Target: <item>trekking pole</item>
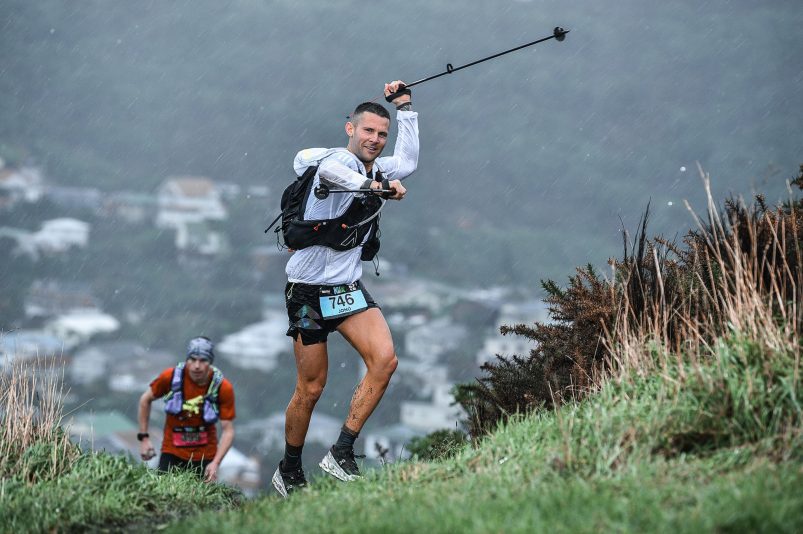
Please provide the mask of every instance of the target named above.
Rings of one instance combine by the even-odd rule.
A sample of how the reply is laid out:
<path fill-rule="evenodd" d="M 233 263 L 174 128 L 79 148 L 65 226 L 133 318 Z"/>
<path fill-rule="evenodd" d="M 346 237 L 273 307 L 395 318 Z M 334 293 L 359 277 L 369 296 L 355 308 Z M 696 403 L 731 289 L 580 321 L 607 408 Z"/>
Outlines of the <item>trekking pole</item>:
<path fill-rule="evenodd" d="M 386 101 L 391 102 L 396 98 L 404 94 L 406 90 L 412 87 L 458 71 L 501 56 L 554 38 L 561 43 L 564 40 L 566 35 L 571 30 L 566 30 L 560 27 L 555 27 L 552 35 L 488 56 L 461 66 L 455 67 L 450 63 L 447 64 L 445 71 L 413 82 L 408 84 L 401 85 L 397 91 L 385 97 Z"/>
<path fill-rule="evenodd" d="M 315 197 L 322 200 L 327 198 L 330 194 L 337 193 L 371 193 L 379 195 L 385 194 L 392 195 L 396 193 L 396 188 L 384 189 L 372 189 L 368 188 L 356 189 L 342 189 L 331 190 L 328 186 L 321 184 L 313 189 Z"/>

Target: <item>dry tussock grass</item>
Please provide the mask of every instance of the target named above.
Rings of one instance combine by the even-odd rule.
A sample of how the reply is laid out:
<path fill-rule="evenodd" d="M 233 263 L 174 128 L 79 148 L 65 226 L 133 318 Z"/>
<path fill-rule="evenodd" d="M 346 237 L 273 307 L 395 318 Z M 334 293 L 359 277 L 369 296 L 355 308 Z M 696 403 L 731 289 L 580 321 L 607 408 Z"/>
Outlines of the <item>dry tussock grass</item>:
<path fill-rule="evenodd" d="M 79 449 L 69 441 L 69 435 L 61 428 L 63 409 L 63 368 L 58 367 L 55 359 L 36 358 L 32 359 L 17 358 L 7 360 L 0 371 L 0 479 L 18 477 L 29 483 L 56 478 L 69 469 L 79 455 Z"/>

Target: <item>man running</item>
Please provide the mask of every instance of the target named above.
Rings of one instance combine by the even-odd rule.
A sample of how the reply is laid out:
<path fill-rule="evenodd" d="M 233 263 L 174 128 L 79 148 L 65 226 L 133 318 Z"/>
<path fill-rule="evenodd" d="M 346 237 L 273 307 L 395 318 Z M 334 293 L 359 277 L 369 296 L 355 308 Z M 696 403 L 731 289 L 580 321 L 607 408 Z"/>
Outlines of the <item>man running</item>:
<path fill-rule="evenodd" d="M 354 455 L 354 444 L 363 426 L 382 398 L 397 364 L 391 333 L 380 309 L 360 281 L 362 270 L 361 259 L 370 260 L 378 248 L 376 227 L 353 243 L 347 239 L 337 242 L 350 248 L 315 245 L 295 251 L 287 265 L 286 303 L 290 325 L 287 335 L 293 338 L 297 373 L 296 388 L 287 408 L 285 430 L 286 447 L 284 456 L 272 479 L 274 486 L 283 497 L 306 484 L 301 455 L 313 409 L 325 386 L 328 366 L 327 335 L 336 330 L 358 351 L 368 370 L 353 394 L 348 415 L 337 440 L 319 464 L 324 471 L 343 481 L 351 481 L 361 476 Z M 322 184 L 333 189 L 373 189 L 389 191 L 384 198 L 403 200 L 406 190 L 400 182 L 416 170 L 419 150 L 417 113 L 412 111 L 410 92 L 400 80 L 384 85 L 384 94 L 391 99 L 397 110 L 398 133 L 393 156 L 380 157 L 388 138 L 390 115 L 384 107 L 375 103 L 359 104 L 345 125 L 348 142 L 347 148 L 303 150 L 295 157 L 294 168 L 299 177 L 311 167 L 317 166 L 313 186 Z M 322 199 L 309 194 L 304 213 L 304 220 L 331 220 L 346 216 L 353 205 L 372 195 L 343 193 L 330 195 Z M 357 227 L 338 223 L 335 230 Z"/>
<path fill-rule="evenodd" d="M 164 473 L 176 468 L 192 470 L 202 474 L 206 482 L 217 481 L 217 473 L 221 462 L 233 443 L 235 410 L 234 391 L 232 385 L 212 363 L 214 359 L 213 343 L 207 337 L 196 337 L 189 341 L 185 362 L 164 370 L 141 396 L 138 411 L 140 451 L 142 460 L 147 461 L 154 457 L 155 453 L 148 431 L 151 406 L 155 399 L 164 397 L 166 417 L 158 469 Z M 222 431 L 219 441 L 215 423 L 219 420 Z"/>

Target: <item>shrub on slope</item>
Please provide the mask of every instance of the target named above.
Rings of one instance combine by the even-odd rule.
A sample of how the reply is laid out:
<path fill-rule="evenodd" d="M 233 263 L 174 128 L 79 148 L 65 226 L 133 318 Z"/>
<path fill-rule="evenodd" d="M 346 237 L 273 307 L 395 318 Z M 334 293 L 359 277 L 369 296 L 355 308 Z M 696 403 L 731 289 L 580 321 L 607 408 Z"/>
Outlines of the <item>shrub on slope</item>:
<path fill-rule="evenodd" d="M 457 397 L 469 415 L 468 426 L 472 436 L 485 435 L 509 414 L 558 405 L 567 399 L 579 399 L 596 390 L 609 377 L 633 371 L 646 373 L 666 364 L 668 359 L 657 359 L 641 349 L 645 339 L 651 339 L 676 355 L 694 353 L 694 357 L 712 357 L 711 345 L 721 337 L 736 331 L 774 350 L 788 344 L 799 347 L 799 335 L 803 321 L 803 279 L 803 203 L 796 201 L 770 209 L 759 196 L 750 208 L 734 200 L 727 201 L 721 214 L 711 197 L 708 179 L 704 177 L 709 204 L 707 221 L 687 233 L 681 247 L 660 237 L 647 240 L 647 212 L 631 248 L 625 238 L 623 259 L 611 260 L 613 276 L 607 281 L 590 266 L 580 268 L 564 290 L 552 281 L 543 282 L 552 323 L 503 326 L 502 334 L 523 335 L 537 344 L 530 354 L 486 363 L 482 368 L 486 374 L 475 383 L 458 386 Z M 803 165 L 800 174 L 793 183 L 803 190 Z"/>

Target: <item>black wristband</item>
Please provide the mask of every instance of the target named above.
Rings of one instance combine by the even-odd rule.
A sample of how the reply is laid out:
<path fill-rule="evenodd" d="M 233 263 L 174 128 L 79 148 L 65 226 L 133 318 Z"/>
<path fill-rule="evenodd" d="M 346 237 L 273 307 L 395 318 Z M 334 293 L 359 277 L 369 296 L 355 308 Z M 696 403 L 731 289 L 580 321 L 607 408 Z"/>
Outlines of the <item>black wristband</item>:
<path fill-rule="evenodd" d="M 389 190 L 391 189 L 390 185 L 389 180 L 386 179 L 382 179 L 382 189 Z M 388 192 L 381 194 L 381 197 L 385 199 L 389 199 L 392 195 L 392 193 Z"/>
<path fill-rule="evenodd" d="M 411 111 L 412 109 L 412 102 L 406 102 L 396 106 L 397 111 Z"/>
<path fill-rule="evenodd" d="M 387 102 L 392 103 L 393 100 L 403 95 L 411 96 L 411 90 L 405 86 L 401 86 L 397 91 L 386 96 L 385 99 Z"/>
<path fill-rule="evenodd" d="M 146 433 L 137 433 L 136 438 L 137 436 L 137 440 L 141 442 L 144 438 L 149 438 L 149 433 L 145 432 Z"/>

